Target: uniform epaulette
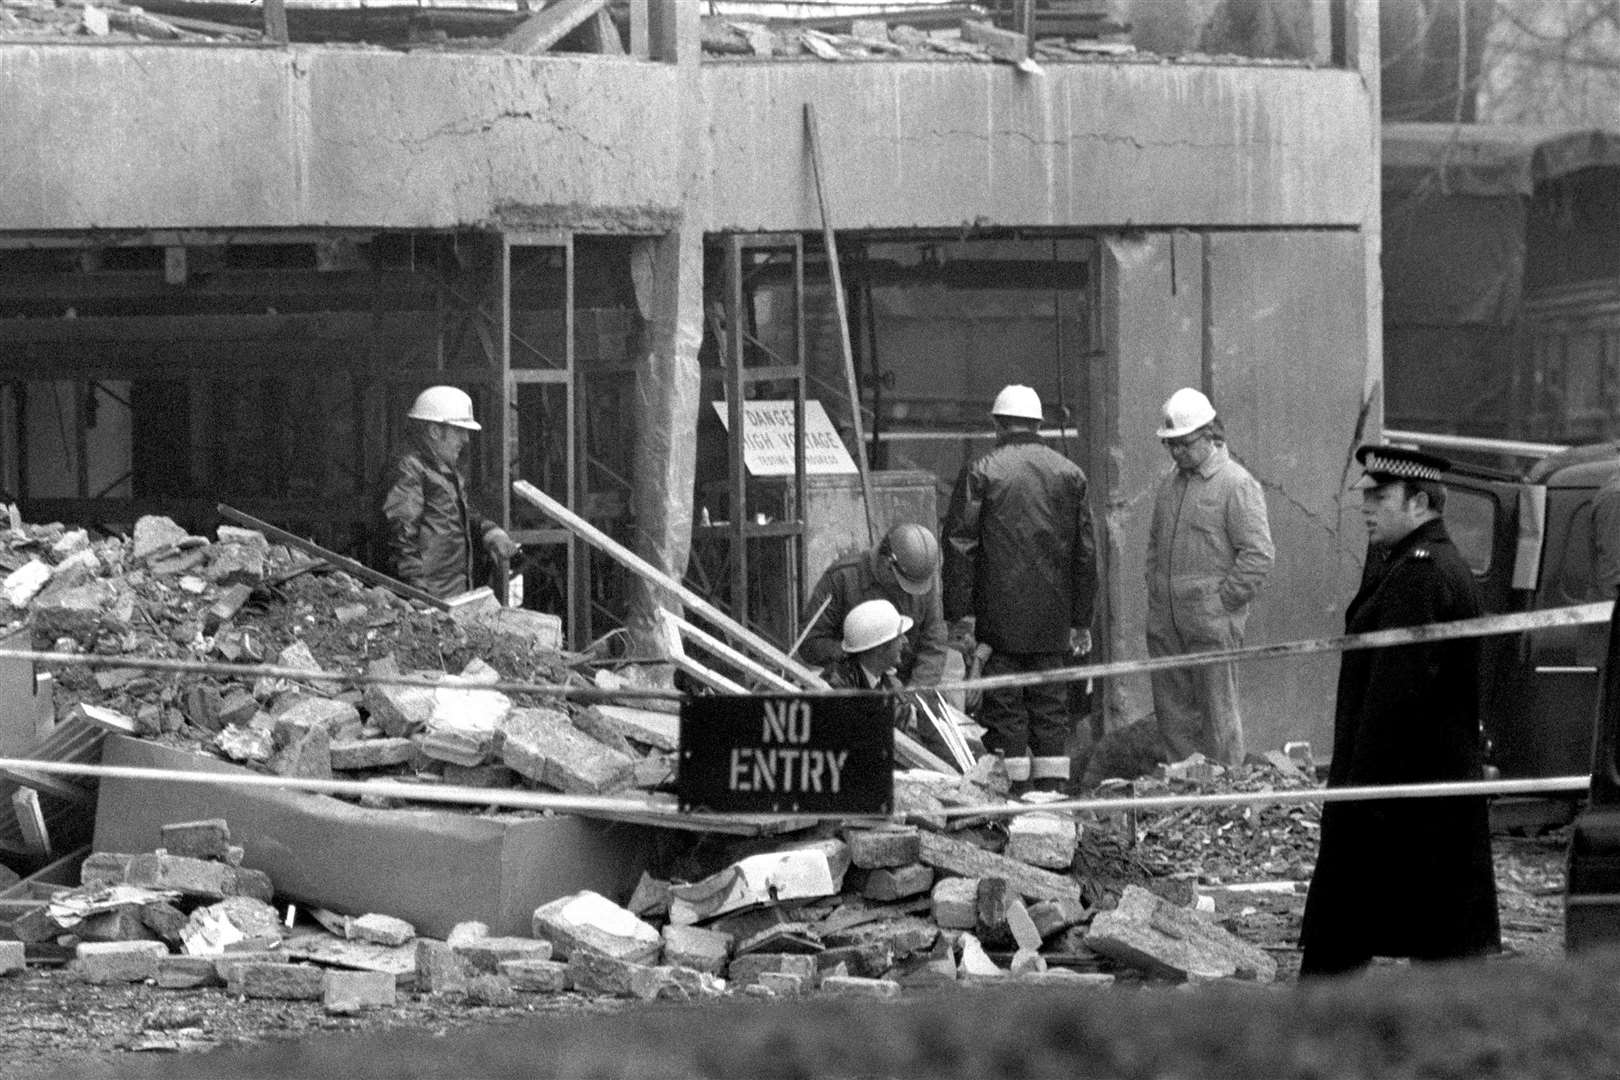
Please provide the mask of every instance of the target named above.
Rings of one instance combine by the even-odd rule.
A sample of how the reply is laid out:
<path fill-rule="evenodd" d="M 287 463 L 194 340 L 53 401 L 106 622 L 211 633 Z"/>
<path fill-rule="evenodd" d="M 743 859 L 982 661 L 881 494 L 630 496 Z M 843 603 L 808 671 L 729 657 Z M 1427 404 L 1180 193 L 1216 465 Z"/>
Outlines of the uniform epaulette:
<path fill-rule="evenodd" d="M 1414 559 L 1421 560 L 1427 560 L 1432 559 L 1432 554 L 1428 548 L 1419 546 L 1414 548 L 1409 552 L 1409 556 Z"/>

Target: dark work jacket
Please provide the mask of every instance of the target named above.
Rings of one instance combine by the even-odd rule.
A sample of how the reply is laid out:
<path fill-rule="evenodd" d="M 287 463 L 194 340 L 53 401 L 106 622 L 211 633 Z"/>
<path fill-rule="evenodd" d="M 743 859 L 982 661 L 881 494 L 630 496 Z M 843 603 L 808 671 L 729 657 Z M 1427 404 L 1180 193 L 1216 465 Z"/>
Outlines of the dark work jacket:
<path fill-rule="evenodd" d="M 851 609 L 869 599 L 889 599 L 901 614 L 913 619 L 913 626 L 906 634 L 907 649 L 898 669 L 899 678 L 910 686 L 930 687 L 940 683 L 947 652 L 947 633 L 937 586 L 922 595 L 907 594 L 889 574 L 889 585 L 879 576 L 877 549 L 873 548 L 835 561 L 822 575 L 808 599 L 808 610 L 815 612 L 824 598 L 830 598 L 827 607 L 811 626 L 798 652 L 808 664 L 825 665 L 842 659 L 842 621 Z"/>
<path fill-rule="evenodd" d="M 481 516 L 467 499 L 465 480 L 457 470 L 441 467 L 424 451 L 412 450 L 402 455 L 393 465 L 382 507 L 387 548 L 393 564 L 392 571 L 399 579 L 442 599 L 469 591 L 478 577 L 475 560 L 480 559 L 483 538 L 497 524 Z"/>
<path fill-rule="evenodd" d="M 976 639 L 1003 653 L 1067 653 L 1070 630 L 1090 628 L 1097 580 L 1094 537 L 1085 475 L 1078 466 L 1045 445 L 1034 432 L 1015 431 L 1005 434 L 994 449 L 967 464 L 957 479 L 944 525 L 944 614 L 951 621 L 974 614 Z"/>
<path fill-rule="evenodd" d="M 1329 803 L 1324 806 L 1319 854 L 1306 905 L 1300 945 L 1325 953 L 1442 958 L 1476 955 L 1499 946 L 1499 927 L 1486 802 L 1481 796 Z M 1483 774 L 1477 691 L 1479 651 L 1474 639 L 1346 651 L 1341 656 L 1329 787 L 1477 780 Z M 1369 552 L 1369 569 L 1346 613 L 1346 633 L 1355 634 L 1476 617 L 1482 612 L 1472 575 L 1439 520 L 1430 520 L 1382 552 Z"/>

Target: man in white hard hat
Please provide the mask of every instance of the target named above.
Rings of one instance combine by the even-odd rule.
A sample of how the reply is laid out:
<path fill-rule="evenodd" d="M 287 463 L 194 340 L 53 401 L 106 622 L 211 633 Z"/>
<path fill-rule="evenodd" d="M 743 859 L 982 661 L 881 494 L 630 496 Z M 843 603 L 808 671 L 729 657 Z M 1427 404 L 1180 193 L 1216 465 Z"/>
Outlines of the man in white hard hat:
<path fill-rule="evenodd" d="M 896 671 L 904 684 L 924 689 L 939 684 L 947 655 L 947 635 L 939 589 L 939 545 L 933 533 L 923 525 L 908 522 L 893 526 L 874 547 L 835 561 L 822 574 L 808 600 L 809 611 L 819 611 L 798 650 L 804 660 L 817 666 L 834 662 L 843 655 L 842 642 L 845 618 L 858 604 L 875 599 L 887 599 L 911 624 L 903 638 L 905 649 Z"/>
<path fill-rule="evenodd" d="M 519 548 L 496 523 L 481 516 L 467 498 L 467 481 L 457 465 L 472 433 L 479 430 L 469 395 L 454 386 L 434 386 L 421 391 L 407 415 L 409 447 L 394 463 L 382 508 L 389 554 L 396 577 L 442 599 L 469 591 L 475 584 L 475 557 L 480 546 L 497 557 L 510 558 Z"/>
<path fill-rule="evenodd" d="M 880 598 L 863 602 L 852 608 L 843 619 L 839 658 L 823 669 L 823 676 L 833 688 L 874 689 L 884 688 L 897 690 L 901 687 L 895 671 L 902 655 L 904 636 L 912 627 L 912 620 L 899 612 L 891 601 Z"/>
<path fill-rule="evenodd" d="M 981 672 L 985 676 L 1045 672 L 1066 665 L 1074 655 L 1090 652 L 1094 596 L 1097 583 L 1094 536 L 1085 475 L 1079 467 L 1043 443 L 1038 430 L 1043 413 L 1037 392 L 1025 385 L 1008 385 L 997 396 L 991 410 L 997 429 L 997 446 L 965 465 L 957 480 L 944 524 L 944 612 L 964 644 L 976 640 L 992 650 Z M 1015 794 L 1033 788 L 1062 791 L 1069 781 L 1067 686 L 1053 683 L 984 692 L 980 714 L 986 749 L 1003 754 Z"/>
<path fill-rule="evenodd" d="M 1213 404 L 1199 390 L 1183 387 L 1166 401 L 1157 435 L 1175 466 L 1161 477 L 1156 490 L 1147 549 L 1146 576 L 1148 590 L 1147 645 L 1150 658 L 1240 647 L 1249 610 L 1275 558 L 1261 485 L 1227 451 Z M 1228 766 L 1242 763 L 1245 754 L 1235 665 L 1223 664 L 1152 672 L 1152 694 L 1159 732 L 1175 761 L 1197 752 Z"/>

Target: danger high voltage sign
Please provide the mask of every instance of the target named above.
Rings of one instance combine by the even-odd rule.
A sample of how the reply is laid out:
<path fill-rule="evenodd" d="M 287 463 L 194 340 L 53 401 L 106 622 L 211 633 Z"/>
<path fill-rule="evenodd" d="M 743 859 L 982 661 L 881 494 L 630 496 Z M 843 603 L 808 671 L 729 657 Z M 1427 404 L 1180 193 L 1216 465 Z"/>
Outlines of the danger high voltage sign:
<path fill-rule="evenodd" d="M 680 809 L 693 812 L 889 814 L 892 805 L 894 752 L 891 710 L 886 699 L 795 696 L 716 695 L 686 699 L 681 708 L 678 787 Z"/>

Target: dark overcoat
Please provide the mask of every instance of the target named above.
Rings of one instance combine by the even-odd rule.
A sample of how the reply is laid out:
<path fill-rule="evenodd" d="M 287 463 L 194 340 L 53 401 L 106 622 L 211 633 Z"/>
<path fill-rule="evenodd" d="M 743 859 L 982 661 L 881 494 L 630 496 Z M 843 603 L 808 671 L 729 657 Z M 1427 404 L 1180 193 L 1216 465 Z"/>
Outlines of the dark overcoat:
<path fill-rule="evenodd" d="M 943 528 L 943 608 L 948 622 L 970 615 L 976 616 L 975 637 L 999 653 L 1067 653 L 1070 629 L 1090 629 L 1097 579 L 1095 544 L 1085 475 L 1078 466 L 1044 444 L 1036 432 L 1012 431 L 1002 434 L 995 448 L 966 464 L 957 479 Z"/>
<path fill-rule="evenodd" d="M 481 577 L 483 540 L 497 524 L 481 515 L 468 499 L 466 480 L 457 469 L 444 466 L 422 449 L 413 449 L 399 456 L 392 468 L 381 510 L 392 574 L 401 580 L 437 597 L 447 598 L 469 591 Z"/>
<path fill-rule="evenodd" d="M 1433 959 L 1478 955 L 1499 945 L 1499 927 L 1486 803 L 1482 796 L 1329 803 L 1324 807 L 1319 855 L 1306 904 L 1301 940 L 1302 948 L 1340 956 L 1400 956 Z M 1477 780 L 1483 775 L 1477 688 L 1479 650 L 1473 639 L 1346 651 L 1341 658 L 1329 787 Z M 1346 632 L 1354 634 L 1475 617 L 1482 612 L 1471 572 L 1448 536 L 1443 521 L 1434 518 L 1395 543 L 1381 559 L 1370 552 L 1368 573 L 1346 612 Z"/>

